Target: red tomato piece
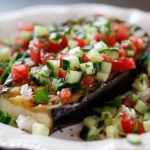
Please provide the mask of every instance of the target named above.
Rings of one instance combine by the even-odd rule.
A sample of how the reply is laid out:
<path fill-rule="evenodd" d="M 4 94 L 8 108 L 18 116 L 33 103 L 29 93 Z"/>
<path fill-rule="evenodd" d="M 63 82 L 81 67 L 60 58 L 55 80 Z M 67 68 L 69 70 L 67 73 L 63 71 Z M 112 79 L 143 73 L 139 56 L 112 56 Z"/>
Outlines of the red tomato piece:
<path fill-rule="evenodd" d="M 86 46 L 86 42 L 82 39 L 78 38 L 73 39 L 76 40 L 78 42 L 78 46 L 81 48 L 85 46 Z"/>
<path fill-rule="evenodd" d="M 102 41 L 100 40 L 107 41 L 107 36 L 103 33 L 98 33 L 97 35 L 96 33 L 95 39 L 97 42 Z"/>
<path fill-rule="evenodd" d="M 22 65 L 15 65 L 11 67 L 11 71 L 12 77 L 14 81 L 20 81 L 27 80 L 29 76 L 28 73 L 28 65 L 24 64 L 20 64 Z"/>
<path fill-rule="evenodd" d="M 63 35 L 61 39 L 61 42 L 59 43 L 51 41 L 49 43 L 49 48 L 50 52 L 55 53 L 56 53 L 65 48 L 68 44 L 68 42 L 65 36 Z"/>
<path fill-rule="evenodd" d="M 111 56 L 109 56 L 106 54 L 101 54 L 103 57 L 103 61 L 106 62 L 112 62 L 112 60 Z"/>
<path fill-rule="evenodd" d="M 126 57 L 128 54 L 126 50 L 122 49 L 120 49 L 119 52 L 119 58 L 124 57 Z"/>
<path fill-rule="evenodd" d="M 141 134 L 145 132 L 144 127 L 142 123 L 138 123 L 138 134 Z"/>
<path fill-rule="evenodd" d="M 84 53 L 82 57 L 82 61 L 85 62 L 89 62 L 90 60 L 85 53 Z"/>
<path fill-rule="evenodd" d="M 24 25 L 20 27 L 21 32 L 22 31 L 26 31 L 31 32 L 33 31 L 33 25 L 29 24 L 25 25 Z"/>
<path fill-rule="evenodd" d="M 49 55 L 47 56 L 45 56 L 41 57 L 41 59 L 42 63 L 46 63 L 48 59 L 49 60 L 54 60 L 54 57 Z"/>
<path fill-rule="evenodd" d="M 124 112 L 122 116 L 122 123 L 121 121 L 122 127 L 124 132 L 128 134 L 128 133 L 132 133 L 134 128 L 137 123 L 137 120 L 131 120 L 129 116 L 128 116 L 126 112 Z"/>
<path fill-rule="evenodd" d="M 114 46 L 114 45 L 116 42 L 116 37 L 114 33 L 112 36 L 110 36 L 107 38 L 108 46 Z"/>
<path fill-rule="evenodd" d="M 93 82 L 93 80 L 94 80 L 92 75 L 87 75 L 83 77 L 81 81 L 82 86 L 85 88 L 90 88 L 92 86 Z"/>
<path fill-rule="evenodd" d="M 145 45 L 144 42 L 140 36 L 133 36 L 131 39 L 131 40 L 135 47 L 139 50 L 144 50 L 145 49 Z"/>
<path fill-rule="evenodd" d="M 133 58 L 126 58 L 124 59 L 120 59 L 117 61 L 112 63 L 112 71 L 122 71 L 134 69 L 136 68 L 136 66 L 135 62 Z"/>
<path fill-rule="evenodd" d="M 59 77 L 65 78 L 66 76 L 67 72 L 61 68 L 59 68 Z"/>
<path fill-rule="evenodd" d="M 48 43 L 47 43 L 41 39 L 36 38 L 30 43 L 32 48 L 32 44 L 33 46 L 34 47 L 40 50 L 42 49 L 43 50 L 47 50 L 48 48 Z"/>
<path fill-rule="evenodd" d="M 72 94 L 70 89 L 69 88 L 65 88 L 61 90 L 60 93 L 60 97 L 63 102 L 65 102 L 69 100 Z"/>
<path fill-rule="evenodd" d="M 0 66 L 0 75 L 2 75 L 3 71 L 3 70 Z"/>
<path fill-rule="evenodd" d="M 129 36 L 129 29 L 124 25 L 120 25 L 116 33 L 116 36 L 119 41 L 127 40 Z"/>
<path fill-rule="evenodd" d="M 41 52 L 38 50 L 33 50 L 31 47 L 30 49 L 30 56 L 32 60 L 33 61 L 37 64 L 41 63 Z"/>

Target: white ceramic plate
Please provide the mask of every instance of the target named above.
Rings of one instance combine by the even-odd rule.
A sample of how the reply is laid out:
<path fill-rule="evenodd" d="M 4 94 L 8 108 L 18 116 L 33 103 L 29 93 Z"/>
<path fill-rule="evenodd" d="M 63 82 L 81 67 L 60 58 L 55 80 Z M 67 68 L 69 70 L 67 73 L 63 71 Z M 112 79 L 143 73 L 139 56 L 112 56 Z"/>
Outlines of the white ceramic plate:
<path fill-rule="evenodd" d="M 36 23 L 49 24 L 53 22 L 57 22 L 58 23 L 63 22 L 68 19 L 74 17 L 80 17 L 97 13 L 101 13 L 110 16 L 119 18 L 128 22 L 128 23 L 140 25 L 142 27 L 150 34 L 150 13 L 149 13 L 134 9 L 127 9 L 109 6 L 105 5 L 91 4 L 76 4 L 78 5 L 73 5 L 59 6 L 53 5 L 39 6 L 28 8 L 21 10 L 0 14 L 0 36 L 5 36 L 10 33 L 14 32 L 19 24 L 30 23 Z M 142 150 L 150 150 L 150 144 L 149 140 L 150 138 L 150 134 L 143 135 L 143 144 L 139 146 L 130 145 L 125 139 L 121 139 L 113 140 L 112 139 L 99 141 L 95 142 L 82 142 L 78 136 L 80 129 L 80 124 L 67 128 L 62 132 L 59 131 L 55 133 L 50 137 L 43 137 L 30 135 L 18 129 L 2 124 L 0 124 L 0 146 L 12 148 L 12 147 L 19 148 L 26 148 L 40 150 L 100 150 L 98 149 L 105 150 L 131 150 L 135 149 Z"/>

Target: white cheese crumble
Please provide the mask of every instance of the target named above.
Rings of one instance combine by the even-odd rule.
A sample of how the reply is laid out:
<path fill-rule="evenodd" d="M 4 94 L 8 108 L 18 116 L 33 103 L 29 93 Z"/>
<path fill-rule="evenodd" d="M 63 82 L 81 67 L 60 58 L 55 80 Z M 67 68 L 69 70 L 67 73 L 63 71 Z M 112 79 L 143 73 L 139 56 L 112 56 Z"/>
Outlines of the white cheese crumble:
<path fill-rule="evenodd" d="M 21 95 L 26 97 L 27 95 L 28 97 L 32 96 L 33 92 L 32 93 L 32 88 L 27 85 L 29 84 L 25 84 L 21 86 L 20 95 L 21 93 Z"/>
<path fill-rule="evenodd" d="M 29 66 L 34 66 L 35 64 L 36 63 L 29 58 L 26 58 L 25 60 L 25 64 L 27 64 Z"/>
<path fill-rule="evenodd" d="M 16 121 L 18 128 L 29 132 L 32 132 L 32 125 L 35 123 L 37 123 L 37 120 L 33 117 L 31 116 L 19 115 Z"/>
<path fill-rule="evenodd" d="M 122 105 L 121 110 L 122 108 L 122 112 L 126 112 L 129 116 L 130 117 L 133 119 L 135 119 L 137 117 L 136 114 L 135 110 L 133 108 L 129 108 L 124 105 Z"/>

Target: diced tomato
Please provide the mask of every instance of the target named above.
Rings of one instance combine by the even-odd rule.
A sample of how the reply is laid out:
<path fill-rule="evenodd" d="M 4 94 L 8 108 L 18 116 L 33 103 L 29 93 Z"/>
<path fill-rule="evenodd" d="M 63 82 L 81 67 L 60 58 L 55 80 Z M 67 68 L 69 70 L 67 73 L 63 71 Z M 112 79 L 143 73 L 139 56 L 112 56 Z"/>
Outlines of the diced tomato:
<path fill-rule="evenodd" d="M 144 127 L 142 123 L 138 123 L 138 134 L 141 134 L 145 132 Z"/>
<path fill-rule="evenodd" d="M 65 78 L 67 73 L 66 72 L 66 71 L 61 68 L 59 68 L 59 77 Z"/>
<path fill-rule="evenodd" d="M 92 86 L 93 82 L 93 80 L 94 80 L 92 75 L 87 75 L 83 77 L 81 81 L 82 86 L 85 88 L 90 88 Z"/>
<path fill-rule="evenodd" d="M 119 41 L 127 40 L 129 36 L 129 29 L 124 25 L 120 25 L 116 33 L 116 36 Z"/>
<path fill-rule="evenodd" d="M 0 66 L 0 75 L 2 75 L 3 71 L 3 70 Z"/>
<path fill-rule="evenodd" d="M 119 24 L 115 22 L 112 22 L 111 25 L 111 31 L 115 32 L 116 31 L 118 30 L 119 26 Z"/>
<path fill-rule="evenodd" d="M 114 45 L 116 42 L 116 37 L 114 33 L 113 35 L 112 35 L 107 38 L 108 46 L 114 46 Z"/>
<path fill-rule="evenodd" d="M 130 100 L 128 98 L 124 98 L 122 101 L 122 104 L 126 105 L 127 107 L 132 108 L 134 107 L 134 103 Z"/>
<path fill-rule="evenodd" d="M 74 38 L 74 41 L 75 39 L 78 43 L 78 46 L 81 48 L 85 46 L 86 44 L 86 42 L 82 39 L 78 38 Z"/>
<path fill-rule="evenodd" d="M 21 32 L 22 31 L 26 31 L 30 32 L 33 31 L 33 25 L 29 24 L 25 25 L 24 25 L 20 27 Z"/>
<path fill-rule="evenodd" d="M 107 36 L 103 33 L 98 33 L 97 35 L 96 33 L 95 39 L 97 42 L 102 41 L 100 40 L 107 41 Z"/>
<path fill-rule="evenodd" d="M 119 52 L 119 58 L 124 57 L 126 57 L 128 54 L 126 50 L 122 49 L 120 49 Z"/>
<path fill-rule="evenodd" d="M 103 61 L 106 62 L 112 62 L 112 60 L 111 56 L 109 56 L 106 54 L 101 54 L 103 57 Z"/>
<path fill-rule="evenodd" d="M 11 71 L 12 77 L 14 81 L 20 81 L 27 80 L 29 76 L 28 73 L 28 65 L 24 64 L 20 64 L 22 65 L 14 65 L 11 67 Z"/>
<path fill-rule="evenodd" d="M 144 50 L 145 49 L 145 45 L 144 42 L 140 36 L 135 36 L 131 37 L 131 40 L 135 47 L 139 50 Z"/>
<path fill-rule="evenodd" d="M 69 100 L 72 94 L 70 89 L 69 88 L 65 88 L 61 90 L 60 93 L 60 97 L 63 102 L 65 102 Z"/>
<path fill-rule="evenodd" d="M 67 47 L 68 43 L 67 38 L 63 35 L 62 34 L 62 39 L 60 40 L 62 40 L 60 44 L 60 50 L 62 50 Z"/>
<path fill-rule="evenodd" d="M 128 134 L 128 133 L 132 133 L 134 128 L 137 123 L 137 120 L 131 120 L 129 116 L 128 116 L 126 112 L 124 112 L 122 116 L 122 123 L 121 121 L 122 127 L 124 132 Z"/>
<path fill-rule="evenodd" d="M 82 57 L 82 61 L 85 62 L 89 62 L 90 60 L 84 52 L 84 55 Z"/>
<path fill-rule="evenodd" d="M 112 63 L 112 71 L 122 71 L 134 69 L 136 68 L 136 66 L 135 62 L 133 58 L 126 58 L 124 59 L 120 59 L 117 61 Z"/>
<path fill-rule="evenodd" d="M 59 43 L 52 41 L 49 42 L 49 51 L 53 53 L 56 53 L 63 49 L 67 46 L 68 42 L 65 36 L 62 36 L 61 41 L 60 43 Z"/>
<path fill-rule="evenodd" d="M 33 61 L 37 64 L 41 63 L 41 51 L 37 50 L 33 50 L 33 48 L 30 48 L 30 56 L 32 60 Z"/>

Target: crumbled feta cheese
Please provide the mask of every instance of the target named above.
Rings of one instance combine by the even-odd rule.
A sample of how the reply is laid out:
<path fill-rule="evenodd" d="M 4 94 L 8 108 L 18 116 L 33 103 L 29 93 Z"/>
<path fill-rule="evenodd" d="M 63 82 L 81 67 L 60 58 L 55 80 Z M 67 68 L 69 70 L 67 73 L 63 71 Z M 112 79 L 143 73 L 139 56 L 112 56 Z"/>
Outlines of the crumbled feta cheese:
<path fill-rule="evenodd" d="M 32 96 L 33 92 L 32 93 L 32 88 L 27 85 L 29 84 L 25 84 L 21 86 L 20 94 L 23 96 L 28 96 L 28 97 Z"/>
<path fill-rule="evenodd" d="M 135 110 L 133 108 L 129 108 L 124 105 L 122 105 L 122 112 L 126 112 L 132 119 L 135 119 L 137 117 L 136 114 Z"/>
<path fill-rule="evenodd" d="M 25 64 L 27 64 L 29 66 L 34 66 L 35 64 L 36 63 L 29 58 L 26 58 L 25 60 Z"/>
<path fill-rule="evenodd" d="M 19 115 L 19 116 L 16 121 L 17 125 L 19 129 L 25 130 L 29 132 L 32 132 L 32 127 L 33 123 L 37 123 L 37 121 L 34 117 L 30 116 Z"/>

